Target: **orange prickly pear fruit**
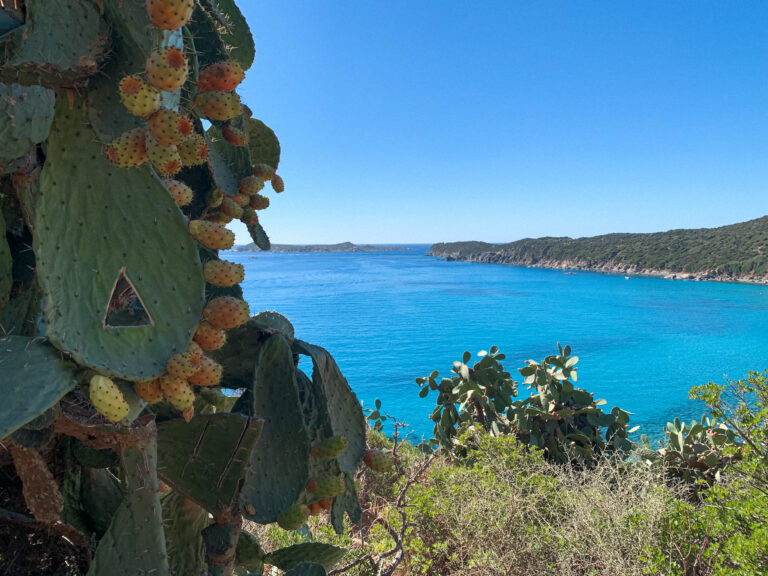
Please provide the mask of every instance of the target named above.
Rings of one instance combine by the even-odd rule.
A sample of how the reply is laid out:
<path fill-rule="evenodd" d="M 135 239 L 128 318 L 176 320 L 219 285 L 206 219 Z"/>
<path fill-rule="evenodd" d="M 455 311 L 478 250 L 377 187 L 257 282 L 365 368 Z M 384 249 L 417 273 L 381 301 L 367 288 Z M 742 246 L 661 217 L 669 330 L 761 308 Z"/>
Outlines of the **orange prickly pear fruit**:
<path fill-rule="evenodd" d="M 207 248 L 214 250 L 226 250 L 231 248 L 234 244 L 235 237 L 233 232 L 218 224 L 202 220 L 192 220 L 189 224 L 189 230 L 191 235 L 201 244 Z"/>
<path fill-rule="evenodd" d="M 164 146 L 178 145 L 184 140 L 193 134 L 193 125 L 190 119 L 170 109 L 160 109 L 149 117 L 148 122 L 148 130 L 158 143 Z"/>
<path fill-rule="evenodd" d="M 394 465 L 389 455 L 382 451 L 371 449 L 364 454 L 363 460 L 366 465 L 372 470 L 380 473 L 387 472 L 393 469 Z"/>
<path fill-rule="evenodd" d="M 216 120 L 225 121 L 240 115 L 242 110 L 239 96 L 235 93 L 217 91 L 213 92 L 199 93 L 195 98 L 193 102 L 194 108 L 203 116 L 211 120 Z"/>
<path fill-rule="evenodd" d="M 228 296 L 215 297 L 207 303 L 202 312 L 204 319 L 208 321 L 212 326 L 222 329 L 231 329 L 241 325 L 248 321 L 250 316 L 248 303 L 240 299 Z"/>
<path fill-rule="evenodd" d="M 131 75 L 122 79 L 119 85 L 119 91 L 122 103 L 131 114 L 143 118 L 148 118 L 159 110 L 162 105 L 162 100 L 160 92 L 151 86 L 137 75 Z"/>
<path fill-rule="evenodd" d="M 182 182 L 172 179 L 167 178 L 163 180 L 166 187 L 177 205 L 181 207 L 188 205 L 193 200 L 194 194 L 191 188 Z"/>
<path fill-rule="evenodd" d="M 231 197 L 238 205 L 244 208 L 249 206 L 250 200 L 250 196 L 238 193 Z"/>
<path fill-rule="evenodd" d="M 318 501 L 318 503 L 322 509 L 327 510 L 331 510 L 332 508 L 333 500 L 331 499 L 322 499 Z"/>
<path fill-rule="evenodd" d="M 263 210 L 269 207 L 270 201 L 268 197 L 257 194 L 253 194 L 255 195 L 250 196 L 249 207 L 255 210 Z"/>
<path fill-rule="evenodd" d="M 177 173 L 182 167 L 181 160 L 176 146 L 163 146 L 156 141 L 149 133 L 146 137 L 146 147 L 148 156 L 151 163 L 157 172 L 162 176 L 171 176 Z"/>
<path fill-rule="evenodd" d="M 209 150 L 204 137 L 199 134 L 192 134 L 181 142 L 178 146 L 179 152 L 183 166 L 194 166 L 203 164 L 208 160 L 209 154 Z"/>
<path fill-rule="evenodd" d="M 208 260 L 203 267 L 203 272 L 206 282 L 218 287 L 227 287 L 236 285 L 243 281 L 244 277 L 244 268 L 241 264 L 220 260 Z"/>
<path fill-rule="evenodd" d="M 275 168 L 272 167 L 266 164 L 255 164 L 252 168 L 252 172 L 254 176 L 258 177 L 265 181 L 271 180 L 275 173 Z"/>
<path fill-rule="evenodd" d="M 190 20 L 195 6 L 194 0 L 146 0 L 146 9 L 149 17 L 154 27 L 164 30 L 176 30 L 187 24 Z"/>
<path fill-rule="evenodd" d="M 249 176 L 239 181 L 238 186 L 239 193 L 247 196 L 251 196 L 257 193 L 264 188 L 264 181 L 261 177 L 255 176 Z"/>
<path fill-rule="evenodd" d="M 279 175 L 275 173 L 272 178 L 271 183 L 272 187 L 275 192 L 279 193 L 283 192 L 285 188 L 283 179 Z"/>
<path fill-rule="evenodd" d="M 228 124 L 222 129 L 222 134 L 225 140 L 230 144 L 234 146 L 246 146 L 248 143 L 248 133 Z"/>
<path fill-rule="evenodd" d="M 277 522 L 280 527 L 286 530 L 295 530 L 301 527 L 306 521 L 310 513 L 310 509 L 306 506 L 297 504 L 287 509 L 277 516 Z"/>
<path fill-rule="evenodd" d="M 170 375 L 165 375 L 159 379 L 161 388 L 164 396 L 173 406 L 182 411 L 192 406 L 194 399 L 194 393 L 186 380 Z"/>
<path fill-rule="evenodd" d="M 186 379 L 195 374 L 200 369 L 202 362 L 202 356 L 185 352 L 175 354 L 167 361 L 166 369 L 169 374 L 178 378 Z"/>
<path fill-rule="evenodd" d="M 213 326 L 208 321 L 202 321 L 198 326 L 193 337 L 194 341 L 203 349 L 208 351 L 220 349 L 226 341 L 226 333 L 222 330 Z"/>
<path fill-rule="evenodd" d="M 184 54 L 179 48 L 173 47 L 160 48 L 152 52 L 146 62 L 146 72 L 148 81 L 151 85 L 159 90 L 172 92 L 181 88 L 187 79 L 188 73 L 188 66 L 186 58 Z"/>
<path fill-rule="evenodd" d="M 200 71 L 198 78 L 198 93 L 205 93 L 217 91 L 224 92 L 232 92 L 243 81 L 245 74 L 240 64 L 234 61 L 223 61 L 211 65 Z"/>
<path fill-rule="evenodd" d="M 342 435 L 338 435 L 328 439 L 313 446 L 310 452 L 311 456 L 321 459 L 331 459 L 336 458 L 346 450 L 348 443 L 346 437 Z"/>
<path fill-rule="evenodd" d="M 124 133 L 109 144 L 106 148 L 106 154 L 111 164 L 122 168 L 135 167 L 144 164 L 148 159 L 146 147 L 146 134 L 144 130 L 140 129 L 135 129 Z"/>
<path fill-rule="evenodd" d="M 134 390 L 138 396 L 148 403 L 153 404 L 159 402 L 163 399 L 163 396 L 159 380 L 155 379 L 153 380 L 137 382 L 134 385 Z"/>
<path fill-rule="evenodd" d="M 111 422 L 118 422 L 127 416 L 129 411 L 129 407 L 122 393 L 115 383 L 109 378 L 97 375 L 91 378 L 90 382 L 89 393 L 90 401 L 96 410 Z"/>
<path fill-rule="evenodd" d="M 314 502 L 309 505 L 310 513 L 310 515 L 313 516 L 319 515 L 322 511 L 323 509 L 319 502 Z"/>
<path fill-rule="evenodd" d="M 199 370 L 192 376 L 188 378 L 188 383 L 199 386 L 214 386 L 220 383 L 223 372 L 223 367 L 212 359 L 206 356 L 202 356 L 202 361 Z"/>

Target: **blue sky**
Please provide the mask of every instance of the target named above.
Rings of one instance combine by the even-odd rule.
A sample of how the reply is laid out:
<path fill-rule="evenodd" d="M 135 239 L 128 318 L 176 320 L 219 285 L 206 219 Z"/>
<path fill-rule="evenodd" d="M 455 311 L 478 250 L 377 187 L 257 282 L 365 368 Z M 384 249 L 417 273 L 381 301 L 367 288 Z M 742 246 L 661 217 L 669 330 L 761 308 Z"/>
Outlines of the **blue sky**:
<path fill-rule="evenodd" d="M 763 2 L 651 1 L 591 1 L 375 0 L 248 0 L 239 2 L 254 33 L 258 56 L 239 91 L 256 115 L 277 131 L 283 150 L 280 170 L 287 187 L 260 219 L 275 243 L 369 242 L 374 243 L 424 243 L 459 240 L 504 241 L 550 235 L 584 236 L 619 231 L 639 232 L 729 224 L 768 214 L 768 12 Z M 243 227 L 238 227 L 238 244 L 250 241 Z"/>

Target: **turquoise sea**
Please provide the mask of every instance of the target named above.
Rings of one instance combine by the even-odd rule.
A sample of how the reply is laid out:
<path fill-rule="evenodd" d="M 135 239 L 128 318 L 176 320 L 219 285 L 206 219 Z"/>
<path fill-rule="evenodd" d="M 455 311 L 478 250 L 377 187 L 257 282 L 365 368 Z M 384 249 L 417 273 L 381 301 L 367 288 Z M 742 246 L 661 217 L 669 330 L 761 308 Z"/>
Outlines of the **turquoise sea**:
<path fill-rule="evenodd" d="M 417 437 L 431 434 L 429 417 L 435 398 L 420 399 L 414 379 L 438 369 L 445 377 L 465 349 L 474 354 L 495 344 L 508 356 L 504 365 L 514 376 L 527 358 L 540 359 L 556 350 L 556 343 L 570 344 L 580 359 L 578 384 L 613 405 L 632 412 L 631 424 L 653 437 L 660 437 L 662 425 L 675 417 L 688 420 L 701 417 L 703 407 L 686 398 L 691 385 L 742 377 L 748 370 L 768 368 L 768 287 L 708 282 L 681 281 L 523 268 L 500 265 L 444 261 L 426 256 L 429 246 L 416 245 L 390 252 L 334 253 L 227 253 L 225 258 L 245 264 L 244 294 L 252 312 L 275 309 L 292 320 L 298 338 L 324 347 L 332 353 L 360 400 L 368 407 L 379 397 L 386 411 L 409 423 Z"/>

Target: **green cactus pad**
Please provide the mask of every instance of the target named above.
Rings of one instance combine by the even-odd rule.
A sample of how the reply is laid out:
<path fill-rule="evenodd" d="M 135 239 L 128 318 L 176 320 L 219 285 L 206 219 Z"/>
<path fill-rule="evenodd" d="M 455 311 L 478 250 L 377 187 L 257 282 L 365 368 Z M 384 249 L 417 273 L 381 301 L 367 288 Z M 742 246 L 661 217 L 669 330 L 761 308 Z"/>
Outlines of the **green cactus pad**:
<path fill-rule="evenodd" d="M 365 442 L 366 425 L 364 416 L 358 400 L 330 354 L 322 348 L 296 339 L 294 346 L 297 352 L 311 356 L 314 368 L 312 378 L 314 385 L 322 387 L 327 403 L 334 435 L 342 435 L 346 437 L 348 442 L 348 447 L 338 458 L 341 469 L 346 472 L 355 473 L 366 449 Z"/>
<path fill-rule="evenodd" d="M 65 394 L 75 387 L 76 381 L 72 365 L 63 361 L 57 351 L 52 347 L 22 336 L 8 336 L 0 340 L 0 397 L 4 398 L 0 406 L 0 440 L 37 417 L 59 401 Z"/>
<path fill-rule="evenodd" d="M 345 479 L 346 491 L 341 495 L 334 498 L 331 514 L 332 525 L 336 533 L 340 534 L 344 532 L 344 514 L 346 513 L 353 524 L 359 523 L 362 518 L 362 510 L 360 506 L 359 499 L 353 476 L 345 472 Z"/>
<path fill-rule="evenodd" d="M 17 84 L 6 85 L 0 82 L 0 160 L 11 160 L 25 155 L 34 145 L 47 139 L 53 119 L 55 98 L 53 92 L 41 86 L 28 86 L 24 87 Z"/>
<path fill-rule="evenodd" d="M 214 514 L 221 507 L 227 508 L 235 501 L 238 488 L 249 462 L 248 458 L 257 442 L 262 428 L 261 420 L 246 417 L 241 414 L 222 413 L 196 416 L 188 423 L 181 420 L 169 420 L 158 425 L 159 433 L 158 450 L 160 461 L 158 472 L 163 481 L 188 498 Z"/>
<path fill-rule="evenodd" d="M 286 572 L 284 576 L 326 576 L 327 573 L 322 564 L 311 562 L 301 562 Z"/>
<path fill-rule="evenodd" d="M 251 573 L 261 573 L 263 570 L 265 553 L 255 536 L 248 532 L 244 531 L 240 533 L 236 549 L 236 573 L 240 574 Z"/>
<path fill-rule="evenodd" d="M 230 47 L 230 56 L 242 66 L 243 70 L 248 70 L 253 63 L 255 56 L 255 46 L 249 26 L 241 12 L 233 0 L 206 0 L 202 3 L 207 7 L 209 12 L 214 16 L 223 29 L 221 33 L 221 41 Z"/>
<path fill-rule="evenodd" d="M 281 150 L 279 141 L 273 130 L 261 121 L 250 117 L 246 122 L 249 139 L 248 146 L 253 164 L 265 164 L 277 170 L 280 160 Z"/>
<path fill-rule="evenodd" d="M 0 214 L 0 311 L 9 300 L 13 282 L 12 273 L 12 258 L 9 246 L 6 237 L 6 230 L 5 221 L 1 211 Z"/>
<path fill-rule="evenodd" d="M 229 164 L 227 159 L 213 142 L 207 134 L 205 138 L 209 149 L 209 164 L 213 173 L 214 180 L 217 186 L 227 195 L 233 196 L 239 193 L 238 186 L 239 178 L 234 174 L 232 169 Z M 226 142 L 223 143 L 228 146 Z"/>
<path fill-rule="evenodd" d="M 219 17 L 213 15 L 211 7 L 206 0 L 199 5 L 205 6 L 205 10 L 199 6 L 194 10 L 192 18 L 185 28 L 189 31 L 193 44 L 198 68 L 193 67 L 195 62 L 191 62 L 195 80 L 197 80 L 199 70 L 217 62 L 227 59 L 228 55 L 227 51 L 217 32 Z"/>
<path fill-rule="evenodd" d="M 264 561 L 269 564 L 275 566 L 281 570 L 288 571 L 298 564 L 305 562 L 311 562 L 320 564 L 327 570 L 331 570 L 343 557 L 348 550 L 320 542 L 306 542 L 275 550 L 266 555 Z"/>
<path fill-rule="evenodd" d="M 172 353 L 186 349 L 198 323 L 204 303 L 205 284 L 195 242 L 188 233 L 185 219 L 160 180 L 153 176 L 147 168 L 120 169 L 110 165 L 83 116 L 82 103 L 77 98 L 71 111 L 65 101 L 59 106 L 49 140 L 47 160 L 41 176 L 41 196 L 36 210 L 34 243 L 39 281 L 45 294 L 45 318 L 48 337 L 55 346 L 71 354 L 80 363 L 125 380 L 140 380 L 160 375 Z M 136 298 L 129 299 L 128 310 L 144 310 L 151 321 L 132 326 L 113 320 L 112 313 L 121 310 L 115 288 L 124 281 L 130 284 Z"/>
<path fill-rule="evenodd" d="M 93 531 L 100 539 L 107 531 L 112 521 L 113 516 L 123 502 L 123 495 L 120 489 L 118 481 L 112 473 L 105 469 L 82 469 L 81 490 L 78 503 L 82 508 L 82 514 L 86 515 L 89 531 Z M 65 513 L 66 511 L 66 497 L 65 493 Z"/>
<path fill-rule="evenodd" d="M 261 348 L 264 338 L 261 332 L 251 319 L 246 323 L 227 332 L 227 340 L 223 347 L 218 350 L 209 352 L 210 356 L 224 368 L 221 386 L 226 388 L 239 389 L 244 389 L 249 396 L 253 385 Z M 242 411 L 248 415 L 253 415 L 252 406 L 247 410 Z"/>
<path fill-rule="evenodd" d="M 192 501 L 173 491 L 162 500 L 163 519 L 165 528 L 166 547 L 168 554 L 169 565 L 174 574 L 183 575 L 201 575 L 206 571 L 205 552 L 201 533 L 210 523 L 207 511 Z"/>
<path fill-rule="evenodd" d="M 207 131 L 206 134 L 209 140 L 209 149 L 213 148 L 222 161 L 226 163 L 232 174 L 238 181 L 252 175 L 252 162 L 248 146 L 234 146 L 230 144 L 225 140 L 219 127 L 213 124 Z M 240 116 L 229 121 L 234 127 L 242 129 L 244 126 L 244 119 Z"/>
<path fill-rule="evenodd" d="M 301 405 L 299 401 L 292 350 L 286 339 L 280 334 L 271 335 L 261 349 L 253 387 L 253 414 L 264 419 L 263 438 L 251 455 L 251 462 L 240 497 L 241 509 L 244 516 L 259 523 L 269 523 L 275 521 L 277 515 L 294 504 L 303 490 L 308 478 L 308 466 L 310 443 L 304 426 Z"/>
<path fill-rule="evenodd" d="M 262 331 L 272 331 L 280 333 L 285 336 L 289 343 L 293 343 L 295 338 L 294 333 L 294 327 L 286 317 L 275 311 L 264 311 L 257 314 L 250 319 L 249 323 Z"/>
<path fill-rule="evenodd" d="M 248 231 L 252 239 L 261 250 L 268 251 L 271 249 L 271 242 L 266 232 L 259 222 L 247 225 Z"/>

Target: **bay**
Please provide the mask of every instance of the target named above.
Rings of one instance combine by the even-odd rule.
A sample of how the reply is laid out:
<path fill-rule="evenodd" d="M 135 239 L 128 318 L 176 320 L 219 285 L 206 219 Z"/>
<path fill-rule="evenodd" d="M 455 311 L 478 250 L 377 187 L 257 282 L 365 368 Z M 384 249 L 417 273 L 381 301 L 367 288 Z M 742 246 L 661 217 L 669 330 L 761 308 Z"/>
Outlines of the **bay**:
<path fill-rule="evenodd" d="M 743 377 L 747 371 L 768 369 L 768 287 L 710 282 L 698 282 L 559 271 L 465 262 L 447 262 L 427 256 L 429 245 L 413 245 L 398 251 L 326 253 L 259 253 L 227 252 L 225 258 L 245 265 L 244 296 L 253 311 L 276 310 L 291 319 L 298 338 L 328 348 L 366 408 L 380 397 L 384 410 L 409 424 L 416 440 L 431 433 L 430 415 L 435 398 L 420 399 L 414 379 L 437 369 L 446 377 L 465 349 L 474 354 L 495 344 L 507 355 L 504 365 L 515 377 L 527 358 L 539 360 L 556 351 L 556 343 L 569 344 L 580 359 L 578 385 L 607 400 L 607 408 L 618 406 L 633 413 L 630 422 L 652 438 L 660 438 L 663 424 L 677 417 L 686 420 L 702 417 L 703 405 L 687 399 L 691 385 Z"/>

